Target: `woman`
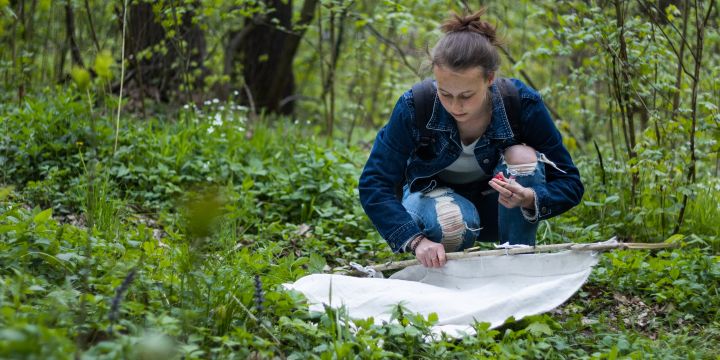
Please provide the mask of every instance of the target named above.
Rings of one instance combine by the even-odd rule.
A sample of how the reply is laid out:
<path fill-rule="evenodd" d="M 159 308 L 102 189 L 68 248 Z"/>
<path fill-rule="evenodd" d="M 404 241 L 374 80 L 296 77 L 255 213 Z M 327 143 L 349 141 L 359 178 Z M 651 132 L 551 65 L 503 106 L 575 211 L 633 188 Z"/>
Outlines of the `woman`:
<path fill-rule="evenodd" d="M 417 122 L 413 91 L 408 91 L 399 99 L 387 124 L 380 130 L 359 181 L 360 200 L 366 213 L 394 252 L 412 252 L 425 267 L 442 267 L 446 261 L 445 253 L 471 247 L 475 241 L 495 241 L 534 245 L 539 220 L 559 215 L 579 203 L 584 190 L 578 172 L 539 94 L 518 80 L 512 79 L 506 82 L 515 89 L 516 116 L 509 118 L 508 104 L 504 104 L 497 74 L 501 57 L 498 53 L 495 28 L 481 19 L 484 9 L 470 15 L 454 15 L 443 24 L 442 29 L 445 34 L 434 47 L 431 56 L 436 89 L 433 106 L 429 119 Z M 422 134 L 430 132 L 434 140 L 428 145 L 432 156 L 420 156 L 418 150 Z M 403 185 L 402 200 L 395 197 L 394 187 Z M 419 129 L 416 123 L 426 123 L 426 129 Z"/>

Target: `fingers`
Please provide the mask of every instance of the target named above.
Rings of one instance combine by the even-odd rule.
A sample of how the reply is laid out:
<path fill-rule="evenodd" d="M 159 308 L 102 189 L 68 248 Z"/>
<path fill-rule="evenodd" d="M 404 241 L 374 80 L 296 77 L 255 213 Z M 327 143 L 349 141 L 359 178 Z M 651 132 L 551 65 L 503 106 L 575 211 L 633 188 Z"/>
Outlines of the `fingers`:
<path fill-rule="evenodd" d="M 426 263 L 425 257 L 420 255 L 416 250 L 416 258 L 424 267 L 428 267 Z"/>
<path fill-rule="evenodd" d="M 498 192 L 501 196 L 510 197 L 512 193 L 512 188 L 508 188 L 509 184 L 506 182 L 498 180 L 494 178 L 490 180 L 489 185 Z"/>
<path fill-rule="evenodd" d="M 502 205 L 507 208 L 510 208 L 515 207 L 511 204 L 510 200 L 503 196 L 500 196 L 498 200 L 498 202 Z"/>
<path fill-rule="evenodd" d="M 428 247 L 426 243 L 426 239 L 422 239 L 420 243 L 415 250 L 416 258 L 424 267 L 428 267 L 432 266 L 431 256 L 430 256 Z"/>
<path fill-rule="evenodd" d="M 496 190 L 502 195 L 505 190 L 504 184 L 505 183 L 494 178 L 489 181 L 489 185 L 494 189 Z"/>
<path fill-rule="evenodd" d="M 519 192 L 515 193 L 516 192 L 511 192 L 509 196 L 504 195 L 502 194 L 498 197 L 498 201 L 499 203 L 507 208 L 513 208 L 519 206 L 522 202 L 523 195 Z"/>
<path fill-rule="evenodd" d="M 492 178 L 489 183 L 490 186 L 504 195 L 509 196 L 511 192 L 516 193 L 521 191 L 525 188 L 523 186 L 514 181 L 509 181 L 511 182 L 499 180 L 496 178 Z"/>
<path fill-rule="evenodd" d="M 431 256 L 431 261 L 432 267 L 438 268 L 440 267 L 440 263 L 438 258 L 436 254 L 435 256 Z"/>
<path fill-rule="evenodd" d="M 514 181 L 502 181 L 499 175 L 489 181 L 489 185 L 499 193 L 498 202 L 506 208 L 514 208 L 520 206 L 526 201 L 527 193 L 526 188 Z"/>
<path fill-rule="evenodd" d="M 416 257 L 419 262 L 425 267 L 430 267 L 439 268 L 445 265 L 447 260 L 443 245 L 426 239 L 423 239 L 421 244 L 419 244 L 416 250 Z"/>
<path fill-rule="evenodd" d="M 446 264 L 447 260 L 445 252 L 444 247 L 441 246 L 438 251 L 438 258 L 440 265 L 440 267 L 444 266 Z"/>

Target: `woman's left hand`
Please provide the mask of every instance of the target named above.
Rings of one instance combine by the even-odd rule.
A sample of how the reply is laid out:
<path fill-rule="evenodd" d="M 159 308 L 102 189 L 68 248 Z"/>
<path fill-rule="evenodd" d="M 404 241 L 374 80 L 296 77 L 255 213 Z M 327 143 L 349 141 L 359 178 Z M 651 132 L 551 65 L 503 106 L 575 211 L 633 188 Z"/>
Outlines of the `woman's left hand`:
<path fill-rule="evenodd" d="M 503 173 L 498 173 L 499 176 L 494 177 L 489 181 L 489 185 L 499 192 L 499 203 L 508 208 L 514 208 L 520 206 L 530 209 L 534 207 L 535 197 L 535 193 L 530 189 L 518 184 L 514 180 L 505 178 Z"/>

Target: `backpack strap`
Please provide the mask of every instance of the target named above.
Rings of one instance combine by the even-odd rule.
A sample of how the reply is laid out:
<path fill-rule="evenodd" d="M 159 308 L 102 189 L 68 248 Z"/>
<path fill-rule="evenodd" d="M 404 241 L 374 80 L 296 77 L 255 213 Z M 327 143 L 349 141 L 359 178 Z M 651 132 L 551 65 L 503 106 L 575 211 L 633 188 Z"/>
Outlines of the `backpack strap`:
<path fill-rule="evenodd" d="M 522 107 L 518 91 L 509 78 L 497 78 L 497 84 L 502 98 L 505 111 L 513 133 L 514 139 L 522 143 L 521 136 L 520 127 L 521 111 Z"/>
<path fill-rule="evenodd" d="M 431 135 L 427 125 L 432 114 L 436 91 L 432 78 L 427 78 L 421 82 L 414 84 L 412 88 L 413 98 L 415 110 L 415 119 L 416 127 L 419 131 L 420 135 L 419 143 L 415 150 L 416 154 L 423 160 L 427 160 L 433 157 L 432 149 L 431 145 L 435 142 L 435 138 Z"/>
<path fill-rule="evenodd" d="M 432 114 L 436 91 L 432 78 L 428 78 L 413 85 L 412 90 L 415 113 L 415 125 L 420 134 L 419 141 L 414 151 L 422 160 L 430 160 L 434 155 L 432 148 L 432 144 L 437 140 L 431 134 L 427 126 Z M 402 180 L 395 187 L 395 195 L 398 200 L 402 200 L 403 186 L 407 179 L 403 176 Z"/>

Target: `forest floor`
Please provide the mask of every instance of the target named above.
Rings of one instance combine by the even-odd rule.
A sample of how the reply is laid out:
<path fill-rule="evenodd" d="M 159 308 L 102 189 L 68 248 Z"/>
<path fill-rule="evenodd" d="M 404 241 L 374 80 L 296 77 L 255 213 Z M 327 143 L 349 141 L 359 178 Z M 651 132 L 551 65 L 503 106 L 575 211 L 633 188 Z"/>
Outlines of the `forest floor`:
<path fill-rule="evenodd" d="M 357 198 L 357 179 L 368 149 L 339 143 L 325 146 L 325 140 L 286 124 L 255 124 L 251 133 L 243 119 L 226 116 L 220 122 L 209 120 L 213 113 L 182 113 L 175 121 L 124 119 L 116 149 L 112 123 L 100 121 L 88 127 L 89 114 L 60 96 L 6 112 L 0 154 L 3 164 L 0 180 L 0 357 L 17 359 L 226 358 L 319 358 L 596 358 L 718 359 L 720 344 L 720 248 L 715 211 L 702 203 L 688 210 L 686 233 L 670 236 L 652 211 L 643 213 L 646 218 L 635 219 L 620 193 L 613 197 L 591 180 L 587 182 L 586 203 L 540 226 L 539 244 L 599 241 L 643 227 L 650 229 L 624 239 L 674 242 L 678 248 L 653 252 L 624 250 L 605 253 L 582 289 L 565 304 L 549 313 L 509 322 L 498 329 L 488 329 L 488 324 L 475 324 L 477 334 L 460 339 L 431 334 L 434 320 L 397 308 L 390 323 L 375 324 L 371 319 L 350 319 L 342 308 L 313 313 L 300 293 L 285 290 L 281 284 L 354 261 L 368 265 L 395 258 L 363 213 Z M 594 160 L 579 155 L 576 159 L 584 179 L 593 179 Z M 609 174 L 616 189 L 623 189 L 623 170 Z M 720 187 L 708 179 L 709 200 L 720 198 Z"/>

